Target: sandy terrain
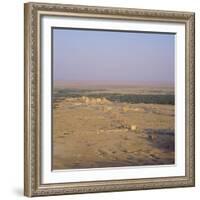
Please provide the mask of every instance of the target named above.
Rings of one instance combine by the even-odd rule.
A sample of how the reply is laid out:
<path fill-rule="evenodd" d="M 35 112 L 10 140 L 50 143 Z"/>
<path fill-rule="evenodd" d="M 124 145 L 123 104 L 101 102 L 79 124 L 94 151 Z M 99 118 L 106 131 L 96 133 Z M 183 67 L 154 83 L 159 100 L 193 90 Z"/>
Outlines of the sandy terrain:
<path fill-rule="evenodd" d="M 54 102 L 53 107 L 53 169 L 88 168 L 108 167 L 127 166 L 152 165 L 169 164 L 174 164 L 174 105 L 148 104 L 138 103 L 140 104 L 131 104 L 119 102 L 112 102 L 104 98 L 90 98 L 86 97 L 68 98 L 65 97 Z"/>

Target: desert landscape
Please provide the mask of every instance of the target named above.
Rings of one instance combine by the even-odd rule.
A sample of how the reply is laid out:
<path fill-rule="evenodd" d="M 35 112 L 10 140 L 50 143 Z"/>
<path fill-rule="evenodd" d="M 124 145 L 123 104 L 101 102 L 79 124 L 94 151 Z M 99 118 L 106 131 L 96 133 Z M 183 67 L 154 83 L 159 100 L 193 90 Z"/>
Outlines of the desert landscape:
<path fill-rule="evenodd" d="M 133 31 L 116 31 L 96 29 L 68 29 L 53 27 L 52 52 L 52 148 L 52 169 L 60 170 L 63 169 L 78 169 L 133 166 L 170 165 L 175 163 L 175 94 L 174 90 L 175 82 L 175 34 Z"/>
<path fill-rule="evenodd" d="M 112 167 L 133 166 L 174 164 L 175 160 L 174 150 L 175 146 L 174 123 L 174 92 L 173 87 L 169 86 L 143 85 L 114 85 L 96 84 L 89 85 L 85 84 L 68 84 L 58 83 L 54 85 L 52 109 L 53 109 L 53 161 L 52 165 L 53 169 L 74 169 L 91 168 Z"/>

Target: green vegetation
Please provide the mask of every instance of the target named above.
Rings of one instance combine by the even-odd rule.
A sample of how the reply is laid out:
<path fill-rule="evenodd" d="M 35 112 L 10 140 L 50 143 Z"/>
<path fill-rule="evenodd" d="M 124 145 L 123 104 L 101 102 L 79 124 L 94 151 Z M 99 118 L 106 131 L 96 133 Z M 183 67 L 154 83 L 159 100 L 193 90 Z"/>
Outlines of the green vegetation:
<path fill-rule="evenodd" d="M 167 104 L 174 105 L 175 101 L 174 95 L 170 94 L 160 94 L 162 95 L 154 94 L 128 94 L 112 93 L 108 93 L 104 92 L 96 93 L 96 91 L 106 91 L 104 90 L 96 90 L 76 89 L 60 89 L 62 90 L 57 90 L 54 94 L 54 99 L 65 97 L 69 97 L 69 98 L 85 96 L 89 97 L 98 98 L 102 98 L 104 97 L 109 100 L 115 102 L 120 102 L 133 103 L 131 104 L 138 103 L 157 104 Z M 95 90 L 95 94 L 94 92 Z"/>

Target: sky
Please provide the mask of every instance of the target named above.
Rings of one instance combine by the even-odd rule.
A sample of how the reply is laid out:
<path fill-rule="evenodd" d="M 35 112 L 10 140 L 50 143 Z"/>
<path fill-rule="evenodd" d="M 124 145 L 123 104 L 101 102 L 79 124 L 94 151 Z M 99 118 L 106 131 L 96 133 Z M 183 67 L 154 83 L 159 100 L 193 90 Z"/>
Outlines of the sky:
<path fill-rule="evenodd" d="M 58 81 L 71 82 L 75 81 L 79 82 L 83 81 L 92 82 L 129 83 L 135 84 L 138 83 L 155 83 L 174 84 L 175 52 L 175 35 L 166 33 L 153 33 L 131 32 L 109 31 L 92 30 L 70 29 L 65 29 L 53 28 L 53 75 L 54 81 Z"/>

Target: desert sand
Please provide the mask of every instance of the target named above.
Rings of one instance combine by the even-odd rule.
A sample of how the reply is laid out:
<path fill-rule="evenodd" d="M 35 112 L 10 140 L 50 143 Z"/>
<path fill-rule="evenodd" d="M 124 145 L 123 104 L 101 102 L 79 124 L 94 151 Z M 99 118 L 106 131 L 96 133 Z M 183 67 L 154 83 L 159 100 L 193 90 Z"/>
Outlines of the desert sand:
<path fill-rule="evenodd" d="M 57 98 L 53 105 L 53 169 L 71 169 L 92 168 L 111 167 L 132 166 L 153 165 L 174 164 L 174 105 L 137 103 L 115 102 L 109 100 L 105 98 L 97 98 L 82 96 L 80 97 L 69 97 Z"/>

